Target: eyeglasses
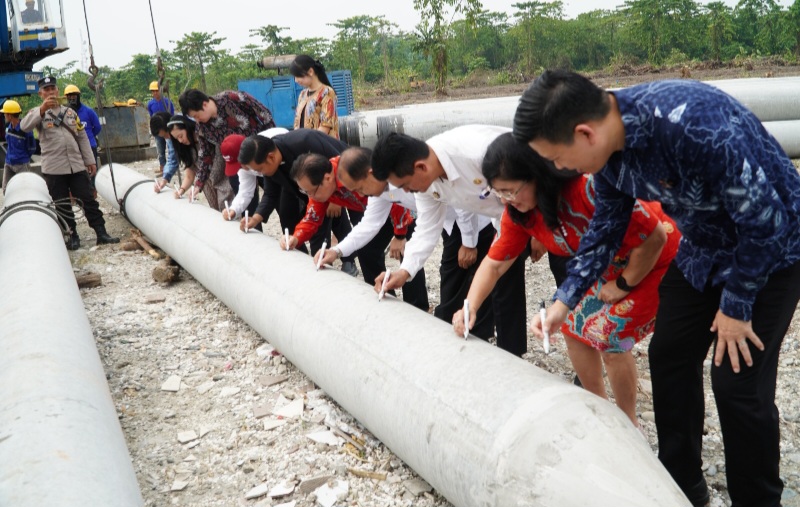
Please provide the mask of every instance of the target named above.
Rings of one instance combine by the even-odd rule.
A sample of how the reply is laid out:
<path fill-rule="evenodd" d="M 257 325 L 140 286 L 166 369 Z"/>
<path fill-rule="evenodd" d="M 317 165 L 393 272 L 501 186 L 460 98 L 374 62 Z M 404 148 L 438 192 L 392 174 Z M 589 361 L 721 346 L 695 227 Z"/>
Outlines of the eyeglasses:
<path fill-rule="evenodd" d="M 526 182 L 522 182 L 522 183 L 517 190 L 512 192 L 506 191 L 500 191 L 494 188 L 490 188 L 491 193 L 497 197 L 511 202 L 515 201 L 517 196 L 524 187 Z"/>
<path fill-rule="evenodd" d="M 312 196 L 316 194 L 321 185 L 322 184 L 318 184 L 311 192 L 308 192 L 301 187 L 299 187 L 299 191 L 303 194 L 307 196 Z"/>

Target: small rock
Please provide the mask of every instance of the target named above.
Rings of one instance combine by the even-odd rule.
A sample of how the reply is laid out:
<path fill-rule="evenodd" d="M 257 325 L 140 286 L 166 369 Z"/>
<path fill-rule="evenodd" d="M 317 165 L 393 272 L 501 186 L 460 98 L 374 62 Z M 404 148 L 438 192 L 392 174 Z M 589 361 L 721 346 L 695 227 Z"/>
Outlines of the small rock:
<path fill-rule="evenodd" d="M 199 438 L 194 430 L 189 430 L 187 431 L 183 431 L 178 433 L 177 437 L 179 442 L 183 444 L 197 439 Z"/>
<path fill-rule="evenodd" d="M 706 472 L 706 476 L 712 477 L 716 476 L 718 472 L 718 470 L 716 466 L 712 464 L 712 466 L 711 464 Z"/>
<path fill-rule="evenodd" d="M 253 488 L 246 493 L 245 499 L 252 499 L 260 497 L 266 495 L 269 490 L 268 485 L 265 483 L 260 485 Z"/>
<path fill-rule="evenodd" d="M 260 419 L 272 413 L 272 407 L 269 403 L 256 406 L 253 410 L 253 414 L 256 419 Z"/>
<path fill-rule="evenodd" d="M 644 411 L 646 412 L 642 412 L 641 417 L 644 421 L 653 422 L 655 421 L 655 415 L 653 411 Z"/>
<path fill-rule="evenodd" d="M 289 502 L 280 504 L 275 506 L 276 507 L 295 507 L 297 502 L 293 500 Z"/>
<path fill-rule="evenodd" d="M 349 490 L 349 486 L 348 482 L 341 480 L 332 480 L 315 490 L 316 500 L 323 507 L 332 507 L 337 501 L 346 499 Z"/>
<path fill-rule="evenodd" d="M 640 391 L 648 395 L 652 395 L 652 383 L 650 380 L 646 379 L 640 379 L 638 380 Z"/>
<path fill-rule="evenodd" d="M 424 493 L 429 492 L 433 490 L 432 486 L 426 482 L 420 479 L 414 479 L 410 480 L 403 481 L 403 485 L 408 492 L 415 496 L 418 496 Z"/>
<path fill-rule="evenodd" d="M 147 296 L 146 295 L 145 302 L 147 304 L 151 304 L 162 303 L 166 301 L 166 296 L 162 294 L 151 294 Z"/>
<path fill-rule="evenodd" d="M 265 358 L 272 357 L 272 356 L 275 349 L 272 345 L 268 344 L 264 344 L 257 349 L 256 352 L 259 357 Z"/>
<path fill-rule="evenodd" d="M 161 389 L 162 391 L 173 392 L 178 392 L 180 388 L 181 384 L 181 377 L 176 375 L 172 375 L 162 384 Z"/>

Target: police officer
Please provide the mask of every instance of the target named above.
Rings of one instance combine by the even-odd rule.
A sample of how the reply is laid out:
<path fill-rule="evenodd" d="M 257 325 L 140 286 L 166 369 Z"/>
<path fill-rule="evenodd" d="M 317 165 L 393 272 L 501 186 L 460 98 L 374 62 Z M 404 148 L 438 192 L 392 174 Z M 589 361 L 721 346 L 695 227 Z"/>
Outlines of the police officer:
<path fill-rule="evenodd" d="M 104 219 L 90 186 L 90 177 L 96 173 L 96 162 L 87 136 L 77 114 L 73 109 L 61 105 L 58 98 L 58 90 L 55 77 L 47 76 L 38 81 L 38 94 L 43 101 L 41 107 L 32 109 L 21 122 L 22 130 L 28 132 L 37 129 L 41 150 L 41 167 L 52 199 L 59 203 L 58 207 L 70 228 L 71 234 L 66 247 L 70 250 L 76 250 L 81 246 L 73 213 L 68 199 L 70 195 L 82 201 L 88 223 L 95 230 L 98 244 L 118 243 L 120 239 L 112 237 L 106 232 Z"/>

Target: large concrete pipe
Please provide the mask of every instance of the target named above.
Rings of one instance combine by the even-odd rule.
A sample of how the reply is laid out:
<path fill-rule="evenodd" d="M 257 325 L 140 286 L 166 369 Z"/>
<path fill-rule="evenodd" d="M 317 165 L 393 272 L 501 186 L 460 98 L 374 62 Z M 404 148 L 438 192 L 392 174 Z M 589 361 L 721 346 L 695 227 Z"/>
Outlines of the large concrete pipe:
<path fill-rule="evenodd" d="M 286 55 L 268 56 L 263 58 L 257 62 L 257 66 L 264 69 L 280 70 L 281 69 L 289 68 L 296 57 L 293 53 L 292 55 Z"/>
<path fill-rule="evenodd" d="M 371 287 L 336 270 L 316 271 L 308 255 L 280 250 L 276 241 L 260 233 L 240 233 L 237 222 L 224 222 L 217 211 L 174 198 L 170 191 L 155 195 L 149 180 L 122 165 L 114 165 L 118 195 L 128 195 L 124 205 L 128 219 L 285 356 L 456 506 L 642 507 L 690 505 L 637 430 L 615 406 L 474 337 L 467 341 L 455 337 L 449 325 L 391 297 L 379 303 Z M 114 200 L 108 166 L 97 177 L 97 189 L 109 202 Z"/>
<path fill-rule="evenodd" d="M 43 178 L 30 173 L 21 173 L 9 182 L 0 224 L 0 358 L 0 505 L 18 507 L 58 506 L 63 507 L 139 507 L 143 501 L 78 288 L 60 229 L 47 207 L 51 200 Z"/>
<path fill-rule="evenodd" d="M 419 138 L 426 139 L 447 130 L 458 126 L 477 123 L 511 127 L 518 102 L 518 96 L 485 99 L 454 101 L 412 105 L 389 109 L 357 112 L 340 119 L 340 138 L 350 145 L 373 147 L 379 138 L 390 132 L 402 132 Z M 790 157 L 800 157 L 800 149 L 796 148 L 800 124 L 800 77 L 716 81 L 710 83 L 741 101 L 754 112 L 776 138 Z M 783 124 L 772 129 L 771 122 L 780 122 Z"/>

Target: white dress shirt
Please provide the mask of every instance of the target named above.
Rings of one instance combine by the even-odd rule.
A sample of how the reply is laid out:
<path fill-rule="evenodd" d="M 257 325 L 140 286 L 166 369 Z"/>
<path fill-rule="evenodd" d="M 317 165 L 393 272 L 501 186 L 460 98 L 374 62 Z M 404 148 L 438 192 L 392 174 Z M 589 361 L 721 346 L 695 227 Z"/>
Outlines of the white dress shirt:
<path fill-rule="evenodd" d="M 384 192 L 380 196 L 369 197 L 367 207 L 361 220 L 338 246 L 343 256 L 347 257 L 365 245 L 375 237 L 384 225 L 391 211 L 392 205 L 396 204 L 416 212 L 416 200 L 414 194 L 405 191 L 389 184 Z M 453 224 L 457 222 L 462 234 L 462 245 L 473 248 L 477 245 L 478 234 L 489 222 L 488 218 L 448 207 L 444 227 L 448 234 L 452 233 Z"/>
<path fill-rule="evenodd" d="M 422 268 L 438 242 L 440 232 L 445 222 L 448 206 L 486 217 L 498 227 L 505 206 L 494 194 L 486 192 L 488 185 L 481 171 L 482 162 L 488 147 L 498 136 L 512 130 L 508 128 L 482 125 L 468 125 L 455 128 L 429 139 L 427 143 L 439 160 L 446 174 L 446 178 L 441 178 L 430 185 L 426 192 L 416 194 L 417 220 L 413 238 L 406 244 L 404 260 L 399 268 L 407 271 L 412 277 Z"/>
<path fill-rule="evenodd" d="M 235 219 L 241 217 L 252 199 L 257 187 L 257 179 L 260 174 L 258 171 L 241 167 L 237 173 L 239 181 L 239 189 L 231 205 L 230 209 L 236 213 Z M 281 127 L 274 127 L 261 132 L 258 135 L 270 138 L 290 132 L 286 129 Z"/>

